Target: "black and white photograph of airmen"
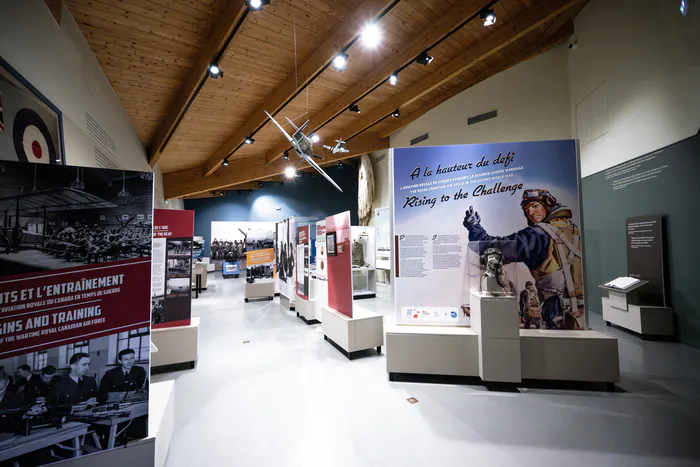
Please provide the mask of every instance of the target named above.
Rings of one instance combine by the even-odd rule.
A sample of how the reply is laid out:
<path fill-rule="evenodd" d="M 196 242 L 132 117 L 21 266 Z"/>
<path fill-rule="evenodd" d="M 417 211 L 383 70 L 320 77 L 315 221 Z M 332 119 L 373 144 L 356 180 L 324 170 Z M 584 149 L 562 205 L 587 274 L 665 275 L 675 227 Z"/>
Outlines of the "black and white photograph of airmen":
<path fill-rule="evenodd" d="M 295 272 L 296 242 L 296 234 L 292 230 L 289 220 L 285 220 L 277 224 L 277 247 L 275 252 L 276 258 L 276 268 L 278 272 L 278 277 L 282 282 L 287 283 L 287 279 L 293 276 Z"/>
<path fill-rule="evenodd" d="M 251 230 L 247 232 L 246 239 L 246 247 L 247 251 L 251 251 L 263 249 L 270 249 L 274 248 L 274 237 L 273 232 L 259 232 Z"/>
<path fill-rule="evenodd" d="M 168 277 L 191 277 L 191 258 L 167 258 L 167 273 Z"/>
<path fill-rule="evenodd" d="M 150 348 L 149 327 L 139 329 L 69 344 L 45 350 L 0 360 L 0 465 L 27 467 L 43 466 L 67 459 L 121 446 L 147 436 L 149 354 Z"/>
<path fill-rule="evenodd" d="M 215 238 L 211 245 L 212 261 L 221 261 L 225 260 L 229 262 L 237 261 L 243 258 L 246 252 L 246 243 L 242 240 L 233 240 L 233 241 Z"/>
<path fill-rule="evenodd" d="M 183 278 L 169 278 L 166 283 L 166 293 L 168 297 L 182 297 L 191 295 L 192 278 L 188 276 Z"/>
<path fill-rule="evenodd" d="M 151 173 L 0 161 L 0 275 L 28 273 L 150 256 L 152 231 L 152 177 Z"/>
<path fill-rule="evenodd" d="M 250 284 L 257 283 L 262 283 L 271 282 L 274 277 L 273 264 L 265 264 L 263 265 L 259 265 L 251 266 L 246 269 L 246 282 Z"/>
<path fill-rule="evenodd" d="M 165 318 L 164 303 L 164 296 L 152 297 L 151 318 L 152 324 L 158 324 L 164 322 Z"/>
<path fill-rule="evenodd" d="M 192 241 L 171 240 L 167 240 L 167 257 L 180 256 L 192 256 Z"/>

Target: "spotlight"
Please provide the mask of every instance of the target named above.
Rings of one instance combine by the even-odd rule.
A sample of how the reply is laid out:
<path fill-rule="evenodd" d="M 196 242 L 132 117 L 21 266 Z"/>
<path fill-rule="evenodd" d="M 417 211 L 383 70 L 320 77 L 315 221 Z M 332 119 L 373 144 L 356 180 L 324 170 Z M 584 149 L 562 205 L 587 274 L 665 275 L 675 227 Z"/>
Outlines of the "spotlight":
<path fill-rule="evenodd" d="M 496 12 L 492 9 L 488 9 L 481 12 L 480 17 L 484 22 L 484 26 L 486 27 L 494 25 L 496 22 Z"/>
<path fill-rule="evenodd" d="M 221 191 L 220 194 L 220 196 L 225 196 L 225 192 L 223 191 Z"/>
<path fill-rule="evenodd" d="M 296 175 L 296 170 L 295 168 L 290 166 L 291 167 L 287 167 L 284 172 L 286 178 L 291 179 L 295 177 Z"/>
<path fill-rule="evenodd" d="M 228 166 L 229 164 L 228 159 L 224 159 L 222 163 L 223 166 Z"/>
<path fill-rule="evenodd" d="M 381 31 L 376 23 L 368 23 L 361 32 L 360 37 L 364 44 L 368 48 L 375 48 L 378 46 L 381 39 Z"/>
<path fill-rule="evenodd" d="M 262 10 L 263 5 L 268 5 L 270 4 L 270 0 L 246 0 L 246 2 L 249 8 L 253 10 Z"/>
<path fill-rule="evenodd" d="M 261 188 L 265 185 L 264 184 L 263 182 L 259 182 L 258 186 Z"/>
<path fill-rule="evenodd" d="M 213 191 L 209 193 L 213 196 L 216 196 L 217 195 L 215 191 Z"/>
<path fill-rule="evenodd" d="M 220 68 L 216 62 L 211 62 L 207 70 L 210 77 L 214 79 L 218 79 L 219 77 L 223 77 L 223 72 Z"/>
<path fill-rule="evenodd" d="M 342 161 L 338 161 L 337 167 L 342 167 L 343 165 Z"/>
<path fill-rule="evenodd" d="M 389 80 L 389 84 L 392 85 L 396 85 L 398 82 L 398 73 L 393 73 L 395 74 L 390 75 Z"/>
<path fill-rule="evenodd" d="M 397 118 L 400 116 L 400 111 L 399 109 L 395 109 L 391 114 L 392 117 Z"/>
<path fill-rule="evenodd" d="M 248 189 L 248 194 L 252 194 L 253 192 L 253 191 L 251 188 L 249 191 Z"/>
<path fill-rule="evenodd" d="M 314 135 L 311 135 L 311 139 L 314 143 L 318 143 L 320 141 L 320 137 L 316 134 L 312 134 Z"/>
<path fill-rule="evenodd" d="M 349 106 L 349 111 L 352 112 L 357 113 L 359 114 L 361 112 L 358 105 L 357 104 L 353 104 Z"/>
<path fill-rule="evenodd" d="M 285 160 L 289 160 L 289 150 L 285 150 L 287 151 L 284 151 L 283 159 Z"/>
<path fill-rule="evenodd" d="M 238 195 L 241 195 L 242 193 L 241 189 L 240 191 L 239 189 L 237 192 Z"/>
<path fill-rule="evenodd" d="M 427 51 L 420 53 L 420 55 L 415 59 L 416 63 L 426 66 L 432 62 L 434 58 L 433 56 L 429 55 Z"/>
<path fill-rule="evenodd" d="M 336 55 L 332 61 L 332 65 L 334 69 L 338 71 L 342 71 L 346 69 L 348 56 L 347 54 L 341 52 L 337 55 Z"/>
<path fill-rule="evenodd" d="M 254 143 L 255 141 L 251 136 L 247 136 L 244 141 L 244 143 L 250 145 Z"/>
<path fill-rule="evenodd" d="M 693 8 L 693 6 L 694 0 L 681 0 L 680 5 L 680 12 L 683 17 L 687 17 L 690 13 Z"/>

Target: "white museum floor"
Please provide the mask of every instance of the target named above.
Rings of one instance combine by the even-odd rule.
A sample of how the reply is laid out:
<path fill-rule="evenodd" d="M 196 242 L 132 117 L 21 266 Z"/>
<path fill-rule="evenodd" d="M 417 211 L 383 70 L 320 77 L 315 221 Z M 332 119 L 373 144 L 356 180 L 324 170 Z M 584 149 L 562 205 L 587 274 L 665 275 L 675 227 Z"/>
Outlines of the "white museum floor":
<path fill-rule="evenodd" d="M 322 338 L 321 326 L 307 326 L 275 300 L 243 303 L 243 279 L 223 279 L 210 273 L 209 289 L 193 302 L 193 316 L 200 316 L 200 352 L 196 370 L 153 376 L 154 381 L 176 379 L 176 425 L 166 465 L 170 467 L 269 466 L 283 467 L 310 466 L 501 466 L 700 466 L 700 351 L 677 343 L 648 342 L 616 329 L 604 327 L 599 315 L 591 315 L 592 328 L 618 335 L 622 376 L 619 392 L 523 388 L 516 392 L 492 392 L 481 386 L 388 382 L 384 356 L 368 350 L 368 357 L 349 361 Z M 377 298 L 356 302 L 365 308 L 392 315 L 390 288 L 380 284 Z M 407 403 L 409 396 L 419 399 L 417 404 Z"/>

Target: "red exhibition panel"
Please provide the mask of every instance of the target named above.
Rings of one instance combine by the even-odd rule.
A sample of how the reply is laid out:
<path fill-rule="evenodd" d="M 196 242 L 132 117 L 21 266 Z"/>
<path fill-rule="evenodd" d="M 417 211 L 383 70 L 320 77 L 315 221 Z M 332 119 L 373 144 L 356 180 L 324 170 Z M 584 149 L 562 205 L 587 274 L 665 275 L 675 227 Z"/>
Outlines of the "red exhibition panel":
<path fill-rule="evenodd" d="M 350 211 L 346 211 L 326 218 L 326 231 L 327 239 L 335 233 L 335 256 L 328 250 L 328 302 L 330 308 L 349 317 L 353 318 L 353 307 L 351 251 Z"/>
<path fill-rule="evenodd" d="M 154 238 L 192 238 L 194 231 L 194 211 L 182 210 L 154 209 Z"/>
<path fill-rule="evenodd" d="M 297 227 L 297 245 L 304 247 L 301 256 L 297 253 L 296 281 L 297 285 L 297 296 L 305 300 L 308 300 L 309 288 L 309 272 L 308 265 L 309 261 L 310 237 L 310 228 L 307 224 L 306 226 Z"/>

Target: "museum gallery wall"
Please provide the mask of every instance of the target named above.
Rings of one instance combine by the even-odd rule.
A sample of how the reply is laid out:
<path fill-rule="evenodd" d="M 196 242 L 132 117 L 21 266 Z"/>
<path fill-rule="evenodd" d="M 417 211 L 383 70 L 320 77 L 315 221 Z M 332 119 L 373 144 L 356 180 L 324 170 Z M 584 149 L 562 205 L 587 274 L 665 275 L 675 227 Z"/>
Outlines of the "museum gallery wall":
<path fill-rule="evenodd" d="M 276 249 L 275 253 L 276 257 L 276 292 L 280 293 L 286 297 L 293 300 L 296 294 L 296 235 L 296 223 L 294 217 L 290 217 L 276 224 Z"/>
<path fill-rule="evenodd" d="M 691 188 L 697 184 L 697 175 L 700 171 L 700 134 L 584 178 L 582 182 L 583 192 L 586 263 L 586 290 L 590 309 L 601 312 L 601 290 L 597 286 L 614 278 L 628 274 L 626 219 L 639 216 L 663 216 L 662 230 L 664 239 L 666 277 L 665 304 L 673 308 L 676 317 L 678 337 L 684 342 L 700 348 L 700 307 L 695 299 L 697 284 L 697 265 L 700 261 L 700 251 L 697 247 L 697 233 L 700 229 L 696 213 L 700 212 L 700 201 Z M 603 205 L 606 209 L 595 209 Z"/>
<path fill-rule="evenodd" d="M 11 438 L 12 451 L 25 454 L 20 465 L 43 465 L 57 461 L 33 443 L 32 439 L 50 434 L 53 441 L 70 445 L 75 438 L 93 430 L 102 442 L 87 441 L 97 450 L 113 445 L 124 445 L 124 437 L 115 439 L 104 425 L 120 417 L 122 429 L 131 421 L 128 431 L 131 438 L 146 436 L 148 399 L 151 250 L 152 230 L 153 178 L 150 173 L 0 161 L 0 389 L 4 413 L 0 421 L 3 436 Z M 117 401 L 123 403 L 118 412 L 100 410 L 99 405 Z M 54 452 L 61 456 L 72 457 L 72 453 L 54 445 Z M 11 389 L 7 377 L 17 374 Z M 2 454 L 5 448 L 0 447 L 0 459 L 13 461 Z"/>
<path fill-rule="evenodd" d="M 331 309 L 352 318 L 353 312 L 351 245 L 350 212 L 346 211 L 326 218 L 326 251 L 328 266 L 328 304 Z"/>
<path fill-rule="evenodd" d="M 154 212 L 153 251 L 152 259 L 153 263 L 151 292 L 152 296 L 151 307 L 151 321 L 154 329 L 166 327 L 181 326 L 189 326 L 191 318 L 191 295 L 193 247 L 194 212 L 182 210 L 166 210 L 156 209 Z"/>
<path fill-rule="evenodd" d="M 585 325 L 581 244 L 578 162 L 575 141 L 566 140 L 523 143 L 507 143 L 394 149 L 392 153 L 393 209 L 395 260 L 394 268 L 397 321 L 403 324 L 470 325 L 470 295 L 478 289 L 482 269 L 479 264 L 480 255 L 493 247 L 500 251 L 504 264 L 505 279 L 512 282 L 519 301 L 521 327 L 538 327 L 554 329 L 583 329 Z"/>

